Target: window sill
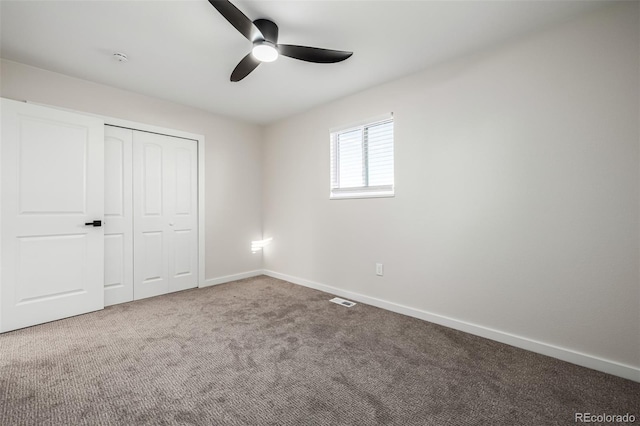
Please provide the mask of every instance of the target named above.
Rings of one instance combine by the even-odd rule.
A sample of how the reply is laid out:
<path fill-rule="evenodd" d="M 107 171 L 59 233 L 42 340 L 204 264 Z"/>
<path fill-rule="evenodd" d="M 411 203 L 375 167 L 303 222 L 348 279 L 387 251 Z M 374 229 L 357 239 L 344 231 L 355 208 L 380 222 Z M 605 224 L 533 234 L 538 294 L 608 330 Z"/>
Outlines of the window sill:
<path fill-rule="evenodd" d="M 365 193 L 361 192 L 357 193 L 330 193 L 330 200 L 353 199 L 378 198 L 391 198 L 395 197 L 395 193 Z"/>

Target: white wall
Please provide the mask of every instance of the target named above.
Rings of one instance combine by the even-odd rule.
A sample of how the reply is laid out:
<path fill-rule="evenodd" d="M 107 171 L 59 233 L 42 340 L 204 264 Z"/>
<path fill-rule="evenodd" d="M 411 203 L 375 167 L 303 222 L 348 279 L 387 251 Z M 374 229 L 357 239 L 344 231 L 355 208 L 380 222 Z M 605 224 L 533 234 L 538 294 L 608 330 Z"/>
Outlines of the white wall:
<path fill-rule="evenodd" d="M 640 365 L 639 186 L 639 14 L 637 1 L 609 7 L 509 43 L 343 99 L 269 126 L 265 132 L 263 201 L 265 237 L 275 238 L 264 254 L 264 268 L 305 284 L 326 286 L 434 314 L 527 341 L 617 365 L 633 373 Z M 329 200 L 329 128 L 390 112 L 395 112 L 396 198 Z M 374 262 L 384 262 L 385 277 L 375 277 Z"/>
<path fill-rule="evenodd" d="M 206 144 L 205 168 L 206 210 L 206 278 L 213 279 L 261 269 L 261 256 L 250 253 L 250 241 L 261 238 L 261 143 L 262 135 L 259 127 L 220 117 L 204 111 L 94 83 L 9 61 L 1 60 L 0 96 L 11 99 L 31 101 L 46 104 L 204 135 Z"/>

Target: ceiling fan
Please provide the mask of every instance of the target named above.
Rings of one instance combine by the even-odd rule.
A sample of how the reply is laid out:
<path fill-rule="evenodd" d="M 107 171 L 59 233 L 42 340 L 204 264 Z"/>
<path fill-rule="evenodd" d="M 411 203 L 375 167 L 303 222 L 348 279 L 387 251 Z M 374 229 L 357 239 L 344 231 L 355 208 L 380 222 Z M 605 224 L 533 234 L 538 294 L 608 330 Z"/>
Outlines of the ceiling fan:
<path fill-rule="evenodd" d="M 241 60 L 231 74 L 231 81 L 236 82 L 241 80 L 254 70 L 262 62 L 272 62 L 281 55 L 304 61 L 318 63 L 334 63 L 342 61 L 350 57 L 354 53 L 350 52 L 295 45 L 277 44 L 278 32 L 278 26 L 272 21 L 265 19 L 258 19 L 253 22 L 231 3 L 227 0 L 209 0 L 212 6 L 218 10 L 222 16 L 246 38 L 253 43 L 252 51 Z"/>

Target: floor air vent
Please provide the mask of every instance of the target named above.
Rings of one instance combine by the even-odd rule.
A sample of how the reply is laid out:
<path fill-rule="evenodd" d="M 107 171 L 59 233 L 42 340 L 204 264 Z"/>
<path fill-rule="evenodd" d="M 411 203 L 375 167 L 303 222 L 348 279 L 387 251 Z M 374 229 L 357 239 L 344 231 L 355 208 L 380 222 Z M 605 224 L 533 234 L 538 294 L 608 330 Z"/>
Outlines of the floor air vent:
<path fill-rule="evenodd" d="M 354 306 L 357 303 L 350 301 L 346 300 L 336 297 L 332 299 L 329 301 L 343 306 L 350 307 Z"/>

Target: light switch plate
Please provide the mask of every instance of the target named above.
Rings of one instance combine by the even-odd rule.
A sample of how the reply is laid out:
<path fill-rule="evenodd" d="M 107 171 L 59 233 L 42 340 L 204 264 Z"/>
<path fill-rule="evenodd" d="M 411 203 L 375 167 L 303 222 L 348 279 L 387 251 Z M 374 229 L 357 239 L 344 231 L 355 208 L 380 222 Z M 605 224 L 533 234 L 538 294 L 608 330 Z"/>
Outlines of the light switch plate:
<path fill-rule="evenodd" d="M 383 276 L 384 272 L 383 271 L 383 264 L 381 263 L 376 263 L 376 275 L 381 276 Z"/>

